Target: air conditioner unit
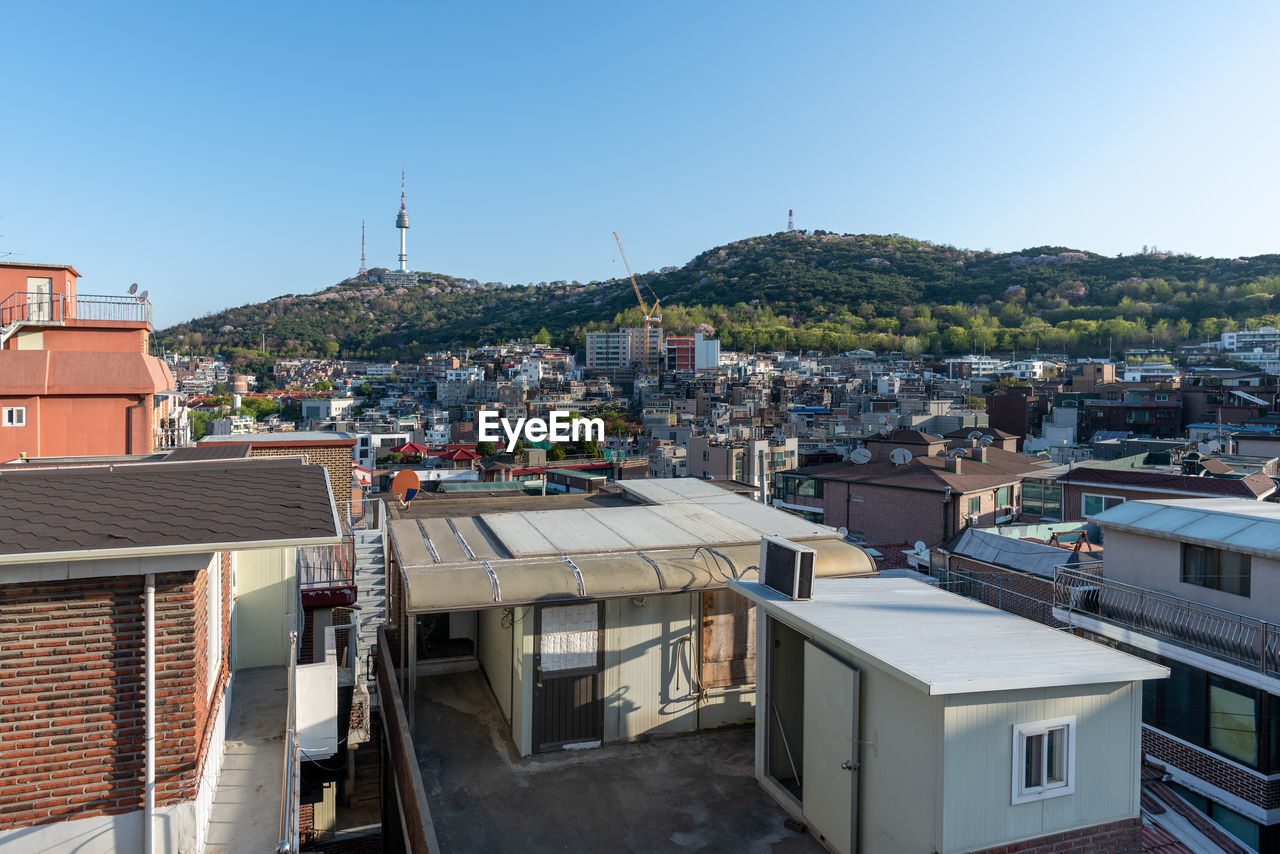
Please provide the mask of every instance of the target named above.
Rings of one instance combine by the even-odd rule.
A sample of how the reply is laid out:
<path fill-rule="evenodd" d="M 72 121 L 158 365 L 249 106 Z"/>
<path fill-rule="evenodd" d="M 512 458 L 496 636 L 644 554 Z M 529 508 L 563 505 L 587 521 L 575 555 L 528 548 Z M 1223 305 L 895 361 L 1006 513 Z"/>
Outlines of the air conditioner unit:
<path fill-rule="evenodd" d="M 760 569 L 759 576 L 763 585 L 783 594 L 794 600 L 809 600 L 813 598 L 813 586 L 816 552 L 812 549 L 779 537 L 767 536 L 762 538 L 759 565 Z"/>

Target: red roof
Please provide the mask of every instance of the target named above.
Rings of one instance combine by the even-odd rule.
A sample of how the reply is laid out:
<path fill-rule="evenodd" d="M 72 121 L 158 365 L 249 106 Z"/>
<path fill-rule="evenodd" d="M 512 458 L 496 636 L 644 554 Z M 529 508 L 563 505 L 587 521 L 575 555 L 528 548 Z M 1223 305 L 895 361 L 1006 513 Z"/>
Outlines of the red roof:
<path fill-rule="evenodd" d="M 471 450 L 464 448 L 455 448 L 443 451 L 433 452 L 430 454 L 449 461 L 467 461 L 479 459 L 480 455 Z"/>
<path fill-rule="evenodd" d="M 389 449 L 389 453 L 397 453 L 420 456 L 430 451 L 429 447 L 415 443 L 411 441 Z"/>

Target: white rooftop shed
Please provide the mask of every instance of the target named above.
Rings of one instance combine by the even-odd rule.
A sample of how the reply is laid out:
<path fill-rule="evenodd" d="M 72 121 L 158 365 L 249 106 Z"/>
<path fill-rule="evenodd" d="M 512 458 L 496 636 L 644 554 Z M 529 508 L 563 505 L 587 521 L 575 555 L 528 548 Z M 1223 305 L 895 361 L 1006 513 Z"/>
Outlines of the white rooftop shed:
<path fill-rule="evenodd" d="M 1141 680 L 1166 677 L 1168 669 L 913 580 L 889 578 L 819 579 L 812 600 L 794 601 L 755 582 L 732 582 L 732 588 L 758 605 L 756 705 L 756 773 L 763 786 L 837 852 L 976 852 L 1020 842 L 1056 841 L 1057 834 L 1082 832 L 1104 848 L 1138 830 L 1141 744 Z"/>

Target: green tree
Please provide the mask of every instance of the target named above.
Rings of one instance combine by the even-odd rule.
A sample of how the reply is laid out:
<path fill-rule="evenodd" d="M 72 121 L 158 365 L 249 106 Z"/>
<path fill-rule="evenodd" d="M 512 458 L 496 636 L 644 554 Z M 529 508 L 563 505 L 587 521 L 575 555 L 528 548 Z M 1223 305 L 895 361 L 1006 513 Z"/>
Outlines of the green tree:
<path fill-rule="evenodd" d="M 559 444 L 552 444 L 547 453 L 547 457 L 548 461 L 561 461 L 565 459 L 566 453 L 563 446 Z"/>
<path fill-rule="evenodd" d="M 497 448 L 494 442 L 486 441 L 477 443 L 474 450 L 478 454 L 483 457 L 487 457 L 492 456 L 497 453 Z"/>
<path fill-rule="evenodd" d="M 329 391 L 333 389 L 333 384 L 327 380 L 322 379 L 316 382 L 313 387 L 315 391 Z"/>
<path fill-rule="evenodd" d="M 533 343 L 540 345 L 549 345 L 551 342 L 551 334 L 544 325 L 532 338 Z"/>

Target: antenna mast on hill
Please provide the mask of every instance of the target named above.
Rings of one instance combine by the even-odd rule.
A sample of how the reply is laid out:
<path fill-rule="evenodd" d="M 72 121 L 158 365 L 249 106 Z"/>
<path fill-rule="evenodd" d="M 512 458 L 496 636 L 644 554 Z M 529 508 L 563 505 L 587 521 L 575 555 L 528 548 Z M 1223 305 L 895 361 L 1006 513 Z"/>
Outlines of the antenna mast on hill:
<path fill-rule="evenodd" d="M 366 252 L 365 223 L 362 219 L 361 259 L 358 274 L 358 278 L 367 278 Z"/>
<path fill-rule="evenodd" d="M 789 209 L 788 215 L 787 232 L 794 232 L 793 209 Z"/>

